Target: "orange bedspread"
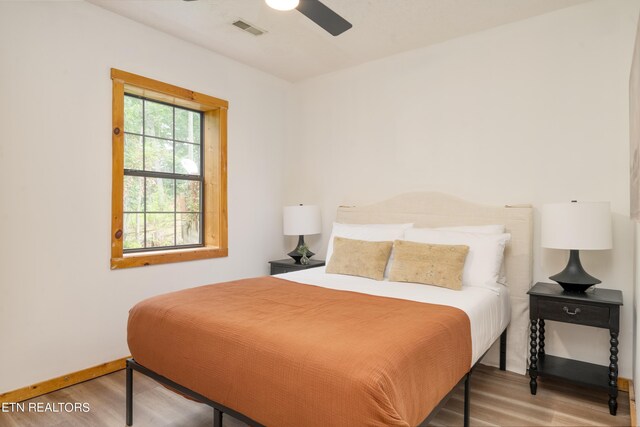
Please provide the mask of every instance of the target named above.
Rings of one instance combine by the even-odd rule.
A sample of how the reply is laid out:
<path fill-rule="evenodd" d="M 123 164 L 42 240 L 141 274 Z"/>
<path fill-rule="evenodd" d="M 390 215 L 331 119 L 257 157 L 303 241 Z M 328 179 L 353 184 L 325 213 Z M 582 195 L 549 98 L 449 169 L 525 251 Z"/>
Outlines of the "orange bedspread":
<path fill-rule="evenodd" d="M 463 311 L 452 307 L 381 297 L 300 284 L 273 277 L 262 277 L 194 288 L 150 298 L 131 308 L 128 326 L 128 341 L 131 353 L 138 363 L 210 399 L 235 410 L 266 426 L 324 427 L 331 426 L 410 426 L 419 424 L 471 367 L 471 343 L 469 319 Z"/>

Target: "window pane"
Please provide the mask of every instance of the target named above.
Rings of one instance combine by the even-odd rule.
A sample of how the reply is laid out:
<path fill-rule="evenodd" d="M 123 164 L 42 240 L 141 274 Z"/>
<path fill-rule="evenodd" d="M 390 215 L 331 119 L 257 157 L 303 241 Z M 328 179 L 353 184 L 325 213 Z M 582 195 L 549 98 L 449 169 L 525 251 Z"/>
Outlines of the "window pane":
<path fill-rule="evenodd" d="M 165 138 L 173 138 L 173 107 L 149 101 L 145 101 L 145 118 L 144 131 L 145 135 L 154 136 Z"/>
<path fill-rule="evenodd" d="M 174 212 L 174 179 L 152 178 L 146 178 L 146 212 Z"/>
<path fill-rule="evenodd" d="M 123 248 L 126 249 L 136 249 L 144 247 L 144 214 L 131 214 L 125 213 L 123 217 L 124 221 L 124 230 L 123 237 L 124 235 Z"/>
<path fill-rule="evenodd" d="M 178 173 L 192 175 L 200 175 L 200 145 L 188 144 L 176 142 L 175 145 L 175 172 Z"/>
<path fill-rule="evenodd" d="M 201 124 L 201 113 L 176 108 L 175 113 L 175 139 L 177 140 L 198 143 L 200 143 Z"/>
<path fill-rule="evenodd" d="M 188 180 L 176 180 L 176 212 L 200 212 L 200 182 Z"/>
<path fill-rule="evenodd" d="M 124 212 L 144 212 L 144 177 L 128 176 L 124 176 Z"/>
<path fill-rule="evenodd" d="M 173 142 L 154 138 L 145 138 L 145 151 L 144 155 L 145 159 L 145 170 L 152 171 L 173 173 Z"/>
<path fill-rule="evenodd" d="M 141 134 L 143 125 L 142 116 L 142 101 L 141 99 L 125 95 L 124 102 L 124 128 L 125 132 L 129 132 Z"/>
<path fill-rule="evenodd" d="M 147 226 L 147 247 L 152 247 L 171 246 L 175 245 L 174 238 L 174 224 L 175 216 L 172 212 L 171 214 L 146 214 Z"/>
<path fill-rule="evenodd" d="M 124 155 L 124 168 L 128 169 L 143 170 L 143 152 L 142 137 L 135 135 L 125 134 Z"/>
<path fill-rule="evenodd" d="M 176 224 L 177 238 L 176 245 L 200 244 L 200 231 L 199 214 L 177 214 L 177 222 Z"/>

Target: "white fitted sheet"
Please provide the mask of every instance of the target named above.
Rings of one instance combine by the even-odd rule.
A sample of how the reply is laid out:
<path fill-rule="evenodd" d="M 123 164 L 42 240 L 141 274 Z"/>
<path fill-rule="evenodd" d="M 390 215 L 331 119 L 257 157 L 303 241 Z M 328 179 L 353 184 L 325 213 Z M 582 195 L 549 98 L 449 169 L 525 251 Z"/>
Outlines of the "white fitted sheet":
<path fill-rule="evenodd" d="M 333 289 L 351 291 L 373 295 L 451 306 L 463 310 L 468 316 L 470 320 L 472 344 L 472 365 L 477 362 L 496 340 L 507 326 L 511 318 L 510 301 L 507 287 L 497 283 L 492 288 L 472 286 L 463 286 L 462 290 L 457 291 L 439 287 L 420 284 L 399 282 L 379 281 L 361 277 L 326 273 L 324 267 L 320 267 L 282 274 L 277 277 L 299 283 L 313 285 Z"/>

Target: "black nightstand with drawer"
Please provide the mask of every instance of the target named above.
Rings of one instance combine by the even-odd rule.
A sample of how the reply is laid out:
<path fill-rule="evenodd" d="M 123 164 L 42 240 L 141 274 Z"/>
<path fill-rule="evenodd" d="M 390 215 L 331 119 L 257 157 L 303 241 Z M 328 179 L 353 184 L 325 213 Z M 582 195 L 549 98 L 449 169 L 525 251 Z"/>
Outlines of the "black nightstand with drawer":
<path fill-rule="evenodd" d="M 272 275 L 285 273 L 295 271 L 303 270 L 311 268 L 320 267 L 325 265 L 325 260 L 318 260 L 310 259 L 308 264 L 296 264 L 293 259 L 289 258 L 290 259 L 285 259 L 273 261 L 269 261 L 270 266 L 271 264 L 270 273 Z"/>
<path fill-rule="evenodd" d="M 617 410 L 618 346 L 619 320 L 620 307 L 623 303 L 622 291 L 596 288 L 583 293 L 565 292 L 559 285 L 550 283 L 537 283 L 529 290 L 531 327 L 530 344 L 530 365 L 529 369 L 531 394 L 537 394 L 537 376 L 547 376 L 565 379 L 583 385 L 607 388 L 609 393 L 609 409 L 611 415 L 615 415 Z M 553 356 L 545 354 L 545 320 L 549 320 L 609 329 L 610 333 L 610 365 L 605 366 Z"/>

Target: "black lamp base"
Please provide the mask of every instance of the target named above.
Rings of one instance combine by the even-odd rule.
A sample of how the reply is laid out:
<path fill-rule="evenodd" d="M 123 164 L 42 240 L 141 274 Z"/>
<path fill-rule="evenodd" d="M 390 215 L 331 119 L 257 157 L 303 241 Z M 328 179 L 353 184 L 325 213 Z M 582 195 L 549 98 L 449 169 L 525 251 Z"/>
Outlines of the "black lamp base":
<path fill-rule="evenodd" d="M 581 264 L 578 250 L 570 250 L 570 257 L 567 265 L 563 271 L 555 275 L 548 277 L 552 280 L 556 281 L 567 292 L 585 292 L 590 287 L 601 282 L 600 280 L 588 274 L 584 269 Z"/>
<path fill-rule="evenodd" d="M 301 260 L 303 256 L 300 250 L 304 245 L 305 247 L 304 236 L 299 234 L 299 238 L 297 246 L 294 250 L 287 254 L 289 256 L 295 260 L 295 264 L 302 264 Z M 307 249 L 306 258 L 310 258 L 316 254 Z"/>

